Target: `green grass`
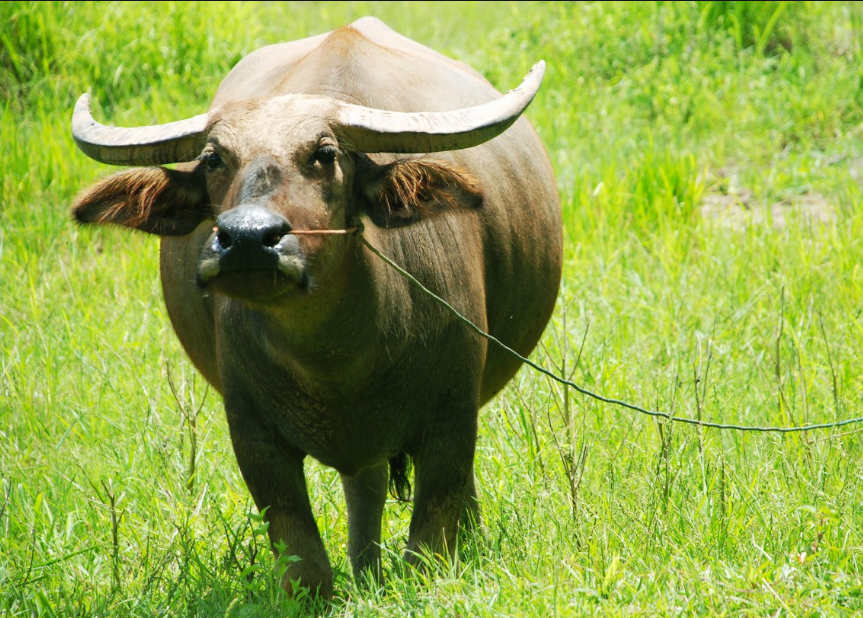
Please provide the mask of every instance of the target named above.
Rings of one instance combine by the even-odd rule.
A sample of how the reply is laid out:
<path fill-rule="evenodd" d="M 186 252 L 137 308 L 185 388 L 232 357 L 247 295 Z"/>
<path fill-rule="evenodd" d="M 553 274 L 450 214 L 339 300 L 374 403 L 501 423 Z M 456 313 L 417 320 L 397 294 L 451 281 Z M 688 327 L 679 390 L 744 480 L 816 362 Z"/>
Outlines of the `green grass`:
<path fill-rule="evenodd" d="M 786 425 L 859 416 L 863 407 L 863 11 L 856 3 L 461 4 L 457 5 L 368 3 L 120 4 L 0 2 L 0 561 L 0 616 L 501 615 L 846 615 L 863 610 L 863 444 L 856 428 L 785 437 L 708 431 L 661 423 L 569 393 L 526 369 L 482 413 L 477 462 L 487 533 L 463 547 L 457 564 L 425 583 L 401 567 L 411 508 L 388 504 L 384 528 L 386 586 L 376 592 L 359 589 L 348 574 L 344 506 L 337 474 L 314 463 L 307 469 L 313 504 L 337 574 L 335 603 L 327 607 L 289 600 L 277 586 L 279 569 L 231 453 L 221 402 L 195 373 L 172 333 L 161 299 L 157 239 L 120 230 L 77 228 L 67 213 L 73 194 L 109 171 L 76 151 L 67 125 L 78 94 L 92 92 L 98 118 L 119 124 L 163 122 L 202 112 L 221 78 L 239 58 L 265 44 L 308 36 L 372 13 L 406 35 L 472 65 L 503 90 L 514 87 L 535 59 L 548 61 L 548 78 L 528 114 L 544 140 L 556 170 L 565 215 L 566 263 L 558 310 L 534 359 L 594 390 L 681 415 L 728 422 Z"/>

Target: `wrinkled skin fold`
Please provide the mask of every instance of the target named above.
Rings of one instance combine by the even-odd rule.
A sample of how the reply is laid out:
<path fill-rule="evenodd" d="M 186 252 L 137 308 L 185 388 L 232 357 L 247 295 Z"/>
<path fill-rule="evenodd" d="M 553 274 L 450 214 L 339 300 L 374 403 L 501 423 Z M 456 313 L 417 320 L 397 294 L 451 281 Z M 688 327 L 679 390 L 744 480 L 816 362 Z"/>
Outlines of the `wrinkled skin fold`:
<path fill-rule="evenodd" d="M 331 33 L 261 49 L 241 61 L 222 82 L 206 114 L 158 126 L 125 129 L 101 125 L 90 116 L 87 98 L 76 105 L 72 132 L 86 155 L 116 165 L 181 165 L 127 169 L 97 183 L 80 194 L 72 210 L 81 223 L 121 225 L 161 236 L 160 266 L 166 306 L 177 335 L 194 364 L 223 397 L 232 442 L 242 474 L 259 509 L 266 509 L 270 539 L 301 559 L 291 564 L 282 583 L 290 592 L 292 579 L 326 597 L 333 595 L 333 573 L 309 503 L 302 462 L 309 455 L 340 472 L 348 511 L 348 551 L 356 576 L 380 580 L 381 525 L 391 462 L 414 461 L 413 511 L 405 559 L 414 564 L 424 551 L 447 558 L 455 549 L 460 522 L 480 522 L 474 463 L 479 409 L 515 375 L 519 363 L 486 344 L 347 235 L 294 235 L 293 230 L 343 229 L 362 221 L 365 238 L 478 325 L 525 356 L 534 348 L 553 310 L 561 273 L 561 219 L 553 173 L 541 142 L 522 114 L 538 88 L 543 67 L 536 67 L 521 87 L 503 97 L 473 70 L 399 35 L 375 19 L 366 18 Z"/>

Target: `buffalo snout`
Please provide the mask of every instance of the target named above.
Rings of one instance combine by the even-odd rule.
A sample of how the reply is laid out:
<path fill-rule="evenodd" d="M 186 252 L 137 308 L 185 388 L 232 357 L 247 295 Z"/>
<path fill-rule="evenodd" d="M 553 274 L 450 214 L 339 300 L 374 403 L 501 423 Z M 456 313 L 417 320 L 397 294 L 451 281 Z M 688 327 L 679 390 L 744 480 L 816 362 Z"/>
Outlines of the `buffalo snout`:
<path fill-rule="evenodd" d="M 272 268 L 278 257 L 280 241 L 291 232 L 292 228 L 288 221 L 283 216 L 258 206 L 239 206 L 220 215 L 217 220 L 213 250 L 219 255 L 222 271 L 241 270 L 257 270 L 263 268 Z"/>
<path fill-rule="evenodd" d="M 254 281 L 256 275 L 263 275 L 268 282 L 279 281 L 281 277 L 273 279 L 273 275 L 283 275 L 296 284 L 302 285 L 306 279 L 305 262 L 297 238 L 290 234 L 292 227 L 286 218 L 279 214 L 258 205 L 241 205 L 222 214 L 217 218 L 212 239 L 204 248 L 198 268 L 198 282 L 202 287 L 219 278 L 231 287 L 231 275 L 241 275 L 244 279 L 243 289 Z"/>

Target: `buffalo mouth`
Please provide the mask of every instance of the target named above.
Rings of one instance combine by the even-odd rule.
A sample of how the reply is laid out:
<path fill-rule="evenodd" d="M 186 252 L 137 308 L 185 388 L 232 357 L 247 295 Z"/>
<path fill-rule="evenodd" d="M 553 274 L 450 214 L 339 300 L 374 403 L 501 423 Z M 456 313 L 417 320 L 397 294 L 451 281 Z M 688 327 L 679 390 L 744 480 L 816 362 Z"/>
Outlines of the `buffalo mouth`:
<path fill-rule="evenodd" d="M 276 300 L 294 291 L 303 291 L 308 289 L 309 285 L 308 276 L 304 276 L 302 280 L 298 281 L 293 277 L 288 277 L 277 271 L 238 271 L 222 273 L 212 278 L 209 283 L 204 284 L 199 287 L 213 290 L 230 297 L 245 300 L 262 302 Z"/>

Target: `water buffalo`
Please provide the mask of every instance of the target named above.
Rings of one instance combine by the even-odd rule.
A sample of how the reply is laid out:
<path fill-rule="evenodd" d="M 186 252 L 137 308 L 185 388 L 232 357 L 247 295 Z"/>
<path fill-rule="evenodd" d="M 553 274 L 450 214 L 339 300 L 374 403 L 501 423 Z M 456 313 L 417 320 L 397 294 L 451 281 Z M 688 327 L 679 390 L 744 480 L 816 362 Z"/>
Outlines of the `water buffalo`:
<path fill-rule="evenodd" d="M 330 33 L 264 48 L 243 59 L 220 84 L 208 113 L 164 125 L 130 128 L 106 127 L 92 119 L 86 94 L 77 102 L 72 121 L 73 138 L 88 156 L 111 165 L 139 165 L 98 182 L 79 196 L 73 209 L 78 222 L 123 225 L 161 236 L 161 277 L 168 315 L 191 361 L 223 397 L 232 442 L 241 472 L 259 509 L 266 509 L 271 540 L 302 559 L 288 567 L 284 587 L 294 578 L 324 596 L 332 595 L 332 570 L 311 510 L 302 467 L 307 454 L 340 472 L 347 504 L 349 556 L 355 573 L 380 577 L 381 520 L 390 474 L 402 478 L 408 456 L 414 461 L 414 504 L 405 559 L 414 563 L 421 552 L 452 553 L 460 522 L 476 522 L 479 515 L 473 469 L 479 409 L 513 377 L 520 363 L 475 335 L 364 247 L 356 235 L 300 235 L 293 232 L 345 229 L 360 221 L 365 238 L 481 327 L 526 356 L 534 348 L 552 312 L 560 280 L 562 251 L 560 207 L 551 165 L 539 139 L 522 114 L 539 87 L 544 65 L 535 66 L 520 88 L 502 96 L 474 70 L 401 36 L 376 19 L 366 18 Z"/>

